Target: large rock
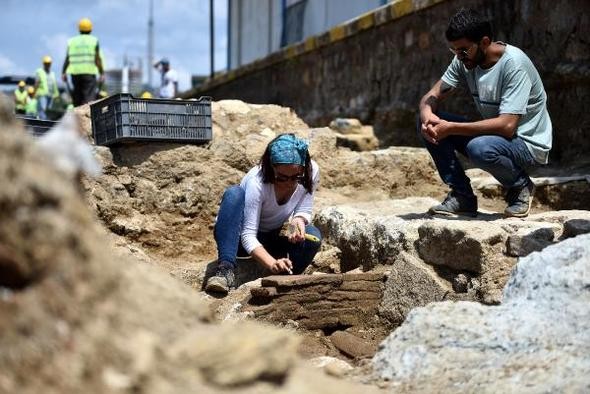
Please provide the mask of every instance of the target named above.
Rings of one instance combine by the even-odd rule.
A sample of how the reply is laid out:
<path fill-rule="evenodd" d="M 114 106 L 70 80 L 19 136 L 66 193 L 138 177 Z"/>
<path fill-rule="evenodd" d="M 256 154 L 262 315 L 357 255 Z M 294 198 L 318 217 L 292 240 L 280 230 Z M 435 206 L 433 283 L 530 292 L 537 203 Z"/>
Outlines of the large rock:
<path fill-rule="evenodd" d="M 379 308 L 379 314 L 389 321 L 392 325 L 397 326 L 401 324 L 412 309 L 419 306 L 424 306 L 431 302 L 439 301 L 443 301 L 453 290 L 449 283 L 438 275 L 433 268 L 419 259 L 403 251 L 392 265 L 390 274 L 385 284 L 385 288 Z"/>
<path fill-rule="evenodd" d="M 535 251 L 539 251 L 543 249 L 554 242 L 555 234 L 555 227 L 550 224 L 546 224 L 545 226 L 537 226 L 537 228 L 525 228 L 521 229 L 515 234 L 509 236 L 506 245 L 508 255 L 516 257 L 523 257 Z"/>
<path fill-rule="evenodd" d="M 425 222 L 418 227 L 419 237 L 415 245 L 417 253 L 426 263 L 450 269 L 454 272 L 466 272 L 473 276 L 477 276 L 480 286 L 478 293 L 484 303 L 496 303 L 501 301 L 501 290 L 516 259 L 504 255 L 504 251 L 507 234 L 499 225 L 486 221 L 463 221 L 434 220 Z"/>
<path fill-rule="evenodd" d="M 470 302 L 449 302 L 435 303 L 412 311 L 404 324 L 382 343 L 379 351 L 372 361 L 378 376 L 392 381 L 396 392 L 587 392 L 590 388 L 590 272 L 590 235 L 582 235 L 545 248 L 519 260 L 504 291 L 504 300 L 501 306 L 490 307 Z"/>
<path fill-rule="evenodd" d="M 320 228 L 325 239 L 338 247 L 341 251 L 341 270 L 347 271 L 361 266 L 365 272 L 381 264 L 392 264 L 401 252 L 413 249 L 413 244 L 418 238 L 417 228 L 414 224 L 413 219 L 420 218 L 424 219 L 425 215 L 420 213 L 425 211 L 435 200 L 428 198 L 410 198 L 401 200 L 386 200 L 334 206 L 323 209 L 316 215 L 315 222 Z"/>
<path fill-rule="evenodd" d="M 482 221 L 454 221 L 434 220 L 424 222 L 418 229 L 419 238 L 416 243 L 416 248 L 420 257 L 429 264 L 446 266 L 452 269 L 469 271 L 479 274 L 484 270 L 484 266 L 489 263 L 500 253 L 501 254 L 506 235 L 503 229 L 493 223 Z"/>

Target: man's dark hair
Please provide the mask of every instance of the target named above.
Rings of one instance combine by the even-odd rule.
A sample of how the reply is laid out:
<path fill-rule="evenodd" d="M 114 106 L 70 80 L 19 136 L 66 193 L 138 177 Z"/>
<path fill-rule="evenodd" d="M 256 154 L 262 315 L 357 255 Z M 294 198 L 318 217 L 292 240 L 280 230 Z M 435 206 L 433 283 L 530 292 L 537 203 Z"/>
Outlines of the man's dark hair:
<path fill-rule="evenodd" d="M 492 27 L 490 22 L 476 11 L 471 9 L 461 8 L 450 20 L 449 25 L 446 31 L 446 39 L 449 41 L 454 41 L 465 38 L 473 42 L 480 42 L 483 37 L 487 36 L 492 40 Z"/>
<path fill-rule="evenodd" d="M 259 163 L 261 168 L 263 183 L 271 183 L 271 184 L 275 182 L 275 175 L 272 163 L 271 158 L 270 150 L 272 143 L 283 135 L 279 135 L 271 141 L 267 146 L 261 158 Z M 305 160 L 304 170 L 303 175 L 303 179 L 301 183 L 308 193 L 312 194 L 313 190 L 313 179 L 311 159 L 308 151 Z M 290 133 L 289 134 L 294 136 L 294 134 Z"/>

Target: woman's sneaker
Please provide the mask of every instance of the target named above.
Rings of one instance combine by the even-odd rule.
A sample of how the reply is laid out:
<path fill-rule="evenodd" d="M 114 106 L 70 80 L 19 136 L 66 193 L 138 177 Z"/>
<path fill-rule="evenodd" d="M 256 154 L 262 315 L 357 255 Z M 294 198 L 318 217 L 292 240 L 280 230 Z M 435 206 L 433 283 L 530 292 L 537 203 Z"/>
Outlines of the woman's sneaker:
<path fill-rule="evenodd" d="M 440 214 L 449 216 L 458 215 L 462 215 L 476 217 L 478 208 L 477 199 L 476 195 L 467 196 L 457 193 L 454 191 L 450 191 L 447 195 L 443 202 L 430 208 L 428 212 L 431 214 Z"/>
<path fill-rule="evenodd" d="M 208 280 L 205 289 L 208 292 L 212 292 L 226 294 L 230 291 L 229 290 L 235 287 L 235 275 L 233 269 L 226 264 L 221 263 L 218 267 L 214 276 L 211 276 Z"/>
<path fill-rule="evenodd" d="M 506 200 L 508 205 L 504 212 L 507 217 L 524 217 L 528 216 L 532 204 L 535 187 L 533 182 L 529 180 L 529 182 L 524 187 L 517 187 L 509 189 L 506 195 Z"/>

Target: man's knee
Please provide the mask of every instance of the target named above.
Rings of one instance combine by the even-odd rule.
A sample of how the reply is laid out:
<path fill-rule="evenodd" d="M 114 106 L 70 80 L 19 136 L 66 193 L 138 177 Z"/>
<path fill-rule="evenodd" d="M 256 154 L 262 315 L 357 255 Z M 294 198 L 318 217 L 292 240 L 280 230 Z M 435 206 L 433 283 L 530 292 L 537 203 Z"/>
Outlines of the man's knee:
<path fill-rule="evenodd" d="M 493 163 L 497 160 L 498 156 L 498 152 L 490 140 L 484 136 L 473 138 L 466 146 L 466 152 L 469 158 L 474 164 L 479 165 L 484 165 L 489 163 Z"/>

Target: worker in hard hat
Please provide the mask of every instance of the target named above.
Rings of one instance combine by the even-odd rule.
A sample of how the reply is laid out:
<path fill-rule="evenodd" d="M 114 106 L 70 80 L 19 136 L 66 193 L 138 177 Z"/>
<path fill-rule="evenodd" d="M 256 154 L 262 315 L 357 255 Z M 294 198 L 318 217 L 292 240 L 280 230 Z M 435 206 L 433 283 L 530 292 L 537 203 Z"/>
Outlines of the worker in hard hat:
<path fill-rule="evenodd" d="M 36 98 L 35 89 L 32 85 L 27 88 L 27 95 L 28 93 L 27 102 L 25 105 L 25 114 L 27 117 L 34 118 L 38 118 L 38 99 Z"/>
<path fill-rule="evenodd" d="M 152 94 L 148 91 L 144 91 L 141 95 L 140 97 L 144 99 L 149 99 L 153 98 Z"/>
<path fill-rule="evenodd" d="M 51 70 L 52 60 L 50 56 L 44 56 L 42 59 L 42 66 L 36 70 L 36 76 L 34 88 L 35 88 L 35 94 L 38 104 L 38 115 L 40 119 L 47 119 L 47 111 L 51 106 L 53 99 L 59 96 L 55 74 Z"/>
<path fill-rule="evenodd" d="M 14 90 L 14 94 L 15 110 L 16 114 L 20 114 L 25 115 L 25 107 L 27 102 L 28 94 L 26 90 L 26 86 L 25 82 L 21 80 L 18 84 L 18 87 Z"/>
<path fill-rule="evenodd" d="M 80 34 L 69 39 L 66 58 L 63 65 L 62 72 L 62 80 L 67 83 L 67 76 L 70 75 L 73 86 L 72 96 L 73 104 L 78 106 L 89 102 L 95 100 L 97 93 L 97 82 L 96 75 L 99 74 L 99 80 L 102 84 L 104 80 L 104 72 L 101 59 L 98 39 L 94 36 L 90 34 L 92 31 L 92 23 L 88 18 L 84 18 L 79 21 L 78 28 Z"/>

